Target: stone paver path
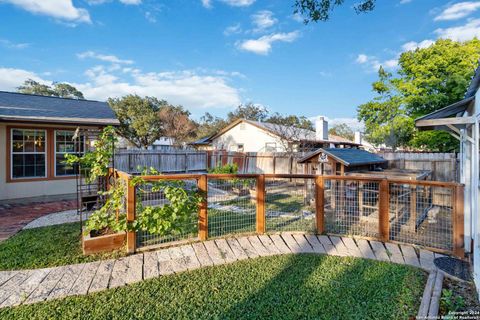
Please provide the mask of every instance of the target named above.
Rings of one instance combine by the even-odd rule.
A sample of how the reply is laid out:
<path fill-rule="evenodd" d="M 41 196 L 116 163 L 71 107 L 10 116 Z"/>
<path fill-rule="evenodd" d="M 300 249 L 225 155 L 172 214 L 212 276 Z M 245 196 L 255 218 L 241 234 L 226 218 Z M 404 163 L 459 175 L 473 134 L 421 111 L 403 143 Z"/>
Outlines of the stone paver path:
<path fill-rule="evenodd" d="M 212 240 L 136 254 L 114 260 L 107 260 L 75 265 L 32 270 L 10 271 L 0 271 L 0 307 L 13 306 L 26 303 L 32 303 L 76 295 L 82 295 L 122 286 L 148 279 L 208 266 L 219 265 L 261 256 L 297 253 L 308 253 L 358 257 L 409 265 L 422 268 L 429 271 L 435 268 L 433 262 L 435 256 L 432 252 L 421 249 L 418 254 L 412 246 L 332 236 L 282 233 L 273 235 L 249 236 Z"/>

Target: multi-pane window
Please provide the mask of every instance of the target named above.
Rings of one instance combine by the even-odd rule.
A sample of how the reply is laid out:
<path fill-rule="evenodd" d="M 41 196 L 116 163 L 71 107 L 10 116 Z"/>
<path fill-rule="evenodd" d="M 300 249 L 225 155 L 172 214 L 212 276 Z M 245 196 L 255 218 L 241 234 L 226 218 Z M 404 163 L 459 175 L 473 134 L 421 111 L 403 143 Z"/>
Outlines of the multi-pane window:
<path fill-rule="evenodd" d="M 75 131 L 61 130 L 55 130 L 55 176 L 60 176 L 75 175 L 75 168 L 71 165 L 66 163 L 66 154 L 80 154 L 84 152 L 84 141 L 83 137 L 75 138 Z"/>
<path fill-rule="evenodd" d="M 46 130 L 30 129 L 11 129 L 11 175 L 12 179 L 25 178 L 35 178 L 46 177 Z"/>

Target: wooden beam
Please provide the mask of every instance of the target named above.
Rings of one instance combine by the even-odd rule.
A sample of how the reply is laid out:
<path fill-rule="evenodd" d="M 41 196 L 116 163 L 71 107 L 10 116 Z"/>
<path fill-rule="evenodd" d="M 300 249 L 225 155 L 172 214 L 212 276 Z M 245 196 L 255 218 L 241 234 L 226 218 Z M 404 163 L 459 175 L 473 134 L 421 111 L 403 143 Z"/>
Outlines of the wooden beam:
<path fill-rule="evenodd" d="M 130 185 L 131 179 L 127 179 L 126 182 L 127 194 L 126 192 L 127 199 L 126 214 L 127 224 L 134 222 L 135 218 L 135 202 L 136 204 L 135 186 Z M 136 250 L 136 235 L 135 231 L 127 231 L 127 253 L 134 253 Z"/>
<path fill-rule="evenodd" d="M 325 231 L 324 222 L 324 180 L 322 176 L 317 176 L 315 179 L 315 194 L 316 216 L 316 225 L 317 233 L 322 235 Z"/>
<path fill-rule="evenodd" d="M 438 126 L 445 125 L 443 126 L 452 125 L 458 125 L 471 124 L 475 122 L 475 121 L 474 117 L 456 117 L 452 118 L 441 118 L 437 119 L 419 120 L 415 122 L 415 126 L 418 127 Z"/>
<path fill-rule="evenodd" d="M 256 198 L 256 232 L 259 234 L 264 234 L 266 229 L 265 216 L 265 176 L 262 174 L 257 177 L 257 184 L 256 189 L 257 187 Z"/>
<path fill-rule="evenodd" d="M 465 254 L 464 251 L 465 247 L 464 242 L 464 186 L 457 186 L 452 188 L 453 194 L 453 231 L 453 254 L 462 259 L 463 259 Z"/>
<path fill-rule="evenodd" d="M 379 190 L 379 234 L 381 241 L 385 242 L 389 240 L 389 183 L 387 179 L 380 181 Z"/>
<path fill-rule="evenodd" d="M 199 191 L 202 199 L 199 208 L 199 233 L 198 235 L 200 240 L 203 241 L 207 240 L 208 236 L 208 205 L 207 201 L 208 187 L 207 175 L 202 175 L 197 182 Z"/>

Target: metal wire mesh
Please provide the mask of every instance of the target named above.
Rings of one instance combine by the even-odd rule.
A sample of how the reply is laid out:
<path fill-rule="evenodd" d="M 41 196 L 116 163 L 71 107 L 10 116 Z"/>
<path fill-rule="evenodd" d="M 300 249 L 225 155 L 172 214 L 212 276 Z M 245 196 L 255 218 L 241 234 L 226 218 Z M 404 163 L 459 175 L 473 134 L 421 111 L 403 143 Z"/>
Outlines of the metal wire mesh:
<path fill-rule="evenodd" d="M 448 187 L 426 186 L 390 183 L 390 240 L 411 243 L 433 248 L 448 250 L 453 250 L 452 240 L 453 236 L 452 216 L 453 210 L 453 189 Z"/>
<path fill-rule="evenodd" d="M 353 180 L 325 180 L 324 194 L 325 202 L 325 229 L 327 233 L 350 235 L 355 235 L 369 237 L 379 237 L 379 183 Z"/>
<path fill-rule="evenodd" d="M 241 178 L 225 180 L 223 179 L 212 179 L 208 178 L 208 231 L 209 237 L 217 237 L 229 234 L 248 233 L 256 232 L 256 179 Z"/>
<path fill-rule="evenodd" d="M 159 245 L 165 243 L 190 239 L 194 239 L 198 237 L 198 211 L 194 211 L 185 221 L 180 222 L 179 230 L 173 231 L 169 234 L 165 235 L 151 234 L 146 231 L 137 231 L 136 235 L 137 243 L 137 248 L 154 245 Z M 139 206 L 148 207 L 161 207 L 170 203 L 163 190 L 158 191 L 152 187 L 154 187 L 154 183 L 148 181 L 136 187 L 136 192 L 137 210 Z M 161 183 L 170 184 L 176 187 L 180 187 L 189 192 L 198 192 L 197 183 L 195 179 L 189 180 L 164 181 Z"/>
<path fill-rule="evenodd" d="M 276 178 L 272 179 L 266 179 L 266 195 L 265 199 L 266 215 L 266 232 L 295 231 L 301 231 L 314 232 L 316 228 L 315 191 L 315 184 L 314 179 L 289 179 Z"/>

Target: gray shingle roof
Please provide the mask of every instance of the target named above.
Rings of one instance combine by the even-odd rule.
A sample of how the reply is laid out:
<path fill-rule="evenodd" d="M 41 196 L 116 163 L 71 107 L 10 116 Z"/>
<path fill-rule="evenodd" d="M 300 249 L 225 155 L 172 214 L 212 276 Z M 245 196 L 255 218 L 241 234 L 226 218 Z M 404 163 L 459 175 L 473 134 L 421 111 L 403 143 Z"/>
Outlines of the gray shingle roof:
<path fill-rule="evenodd" d="M 297 162 L 301 163 L 306 162 L 318 154 L 323 153 L 348 167 L 349 166 L 353 166 L 371 164 L 380 164 L 388 161 L 377 155 L 364 150 L 359 149 L 343 148 L 321 148 L 309 154 Z"/>
<path fill-rule="evenodd" d="M 7 121 L 49 122 L 60 123 L 103 125 L 114 125 L 118 124 L 115 114 L 108 104 L 104 102 L 44 96 L 0 91 L 0 120 Z"/>

